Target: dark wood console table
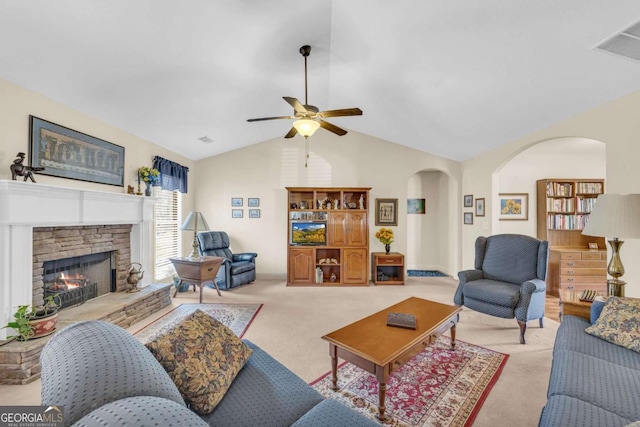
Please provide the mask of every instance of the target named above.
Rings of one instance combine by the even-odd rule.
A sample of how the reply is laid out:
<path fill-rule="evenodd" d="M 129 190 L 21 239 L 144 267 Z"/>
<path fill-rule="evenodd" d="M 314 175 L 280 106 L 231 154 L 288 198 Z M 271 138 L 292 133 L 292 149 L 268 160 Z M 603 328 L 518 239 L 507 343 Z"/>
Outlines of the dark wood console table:
<path fill-rule="evenodd" d="M 202 303 L 202 294 L 205 283 L 211 282 L 215 287 L 219 296 L 222 296 L 215 280 L 215 278 L 222 263 L 225 258 L 221 257 L 208 256 L 204 256 L 199 258 L 190 258 L 186 257 L 176 258 L 170 258 L 171 261 L 178 275 L 179 280 L 174 294 L 174 298 L 177 294 L 178 290 L 183 282 L 191 283 L 200 287 L 200 291 L 199 302 Z"/>

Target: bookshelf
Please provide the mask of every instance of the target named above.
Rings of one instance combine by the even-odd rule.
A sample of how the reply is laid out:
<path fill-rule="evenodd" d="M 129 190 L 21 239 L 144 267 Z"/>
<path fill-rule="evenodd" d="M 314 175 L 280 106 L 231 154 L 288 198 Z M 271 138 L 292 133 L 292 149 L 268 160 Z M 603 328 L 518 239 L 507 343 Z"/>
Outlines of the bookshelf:
<path fill-rule="evenodd" d="M 604 193 L 604 179 L 542 179 L 537 181 L 537 238 L 548 241 L 550 246 L 571 247 L 577 247 L 587 248 L 589 243 L 597 243 L 599 248 L 605 248 L 604 238 L 582 235 L 581 233 L 596 202 L 597 196 Z"/>
<path fill-rule="evenodd" d="M 596 202 L 597 196 L 604 193 L 604 179 L 542 179 L 537 181 L 537 238 L 548 241 L 550 246 L 547 283 L 547 294 L 558 297 L 565 290 L 579 291 L 589 289 L 597 290 L 602 295 L 606 294 L 606 247 L 604 238 L 582 235 L 582 231 Z M 597 249 L 588 247 L 590 243 L 597 243 Z"/>

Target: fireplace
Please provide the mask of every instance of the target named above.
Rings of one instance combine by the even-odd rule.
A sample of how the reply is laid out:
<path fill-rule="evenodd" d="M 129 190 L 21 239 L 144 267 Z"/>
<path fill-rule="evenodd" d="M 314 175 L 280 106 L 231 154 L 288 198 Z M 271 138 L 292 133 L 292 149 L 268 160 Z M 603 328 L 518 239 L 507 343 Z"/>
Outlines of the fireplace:
<path fill-rule="evenodd" d="M 130 247 L 130 236 L 132 225 L 103 225 L 56 227 L 34 227 L 33 232 L 33 305 L 40 306 L 48 295 L 56 293 L 69 300 L 64 306 L 70 306 L 107 293 L 126 291 L 130 287 L 126 280 L 131 264 Z M 60 277 L 63 273 L 65 277 Z"/>
<path fill-rule="evenodd" d="M 83 303 L 90 299 L 116 291 L 116 271 L 115 264 L 116 252 L 111 251 L 99 253 L 72 257 L 44 262 L 43 269 L 44 297 L 52 296 L 57 294 L 63 308 Z"/>
<path fill-rule="evenodd" d="M 86 188 L 78 188 L 8 180 L 0 180 L 0 309 L 0 326 L 12 320 L 16 308 L 22 305 L 41 306 L 44 301 L 44 262 L 83 255 L 114 251 L 116 268 L 116 292 L 127 291 L 130 287 L 126 280 L 132 262 L 140 263 L 144 271 L 153 272 L 153 208 L 156 202 L 155 198 L 124 194 L 122 189 L 114 188 L 109 191 L 99 191 Z M 143 288 L 152 282 L 154 274 L 148 273 L 137 287 Z M 6 339 L 8 329 L 0 329 L 0 341 Z M 93 188 L 103 188 L 94 184 Z"/>

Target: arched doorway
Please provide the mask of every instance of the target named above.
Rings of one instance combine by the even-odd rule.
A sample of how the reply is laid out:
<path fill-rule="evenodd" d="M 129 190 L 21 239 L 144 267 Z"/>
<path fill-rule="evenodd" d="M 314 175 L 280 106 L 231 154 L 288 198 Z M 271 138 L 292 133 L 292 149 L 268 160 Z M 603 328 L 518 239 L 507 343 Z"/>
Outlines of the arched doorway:
<path fill-rule="evenodd" d="M 606 144 L 593 139 L 577 137 L 563 137 L 538 142 L 517 153 L 497 169 L 493 176 L 494 200 L 495 200 L 492 218 L 494 234 L 507 233 L 513 233 L 529 235 L 535 237 L 537 233 L 536 226 L 537 222 L 536 183 L 537 179 L 552 178 L 606 178 Z M 528 193 L 529 204 L 528 209 L 528 221 L 498 221 L 498 201 L 499 193 Z"/>
<path fill-rule="evenodd" d="M 407 247 L 405 257 L 405 263 L 408 270 L 434 270 L 449 274 L 455 274 L 458 253 L 457 234 L 458 236 L 457 219 L 455 213 L 455 195 L 458 193 L 455 180 L 445 173 L 439 170 L 425 170 L 416 173 L 408 179 L 407 188 L 407 199 L 425 199 L 425 214 L 406 214 L 407 232 Z"/>

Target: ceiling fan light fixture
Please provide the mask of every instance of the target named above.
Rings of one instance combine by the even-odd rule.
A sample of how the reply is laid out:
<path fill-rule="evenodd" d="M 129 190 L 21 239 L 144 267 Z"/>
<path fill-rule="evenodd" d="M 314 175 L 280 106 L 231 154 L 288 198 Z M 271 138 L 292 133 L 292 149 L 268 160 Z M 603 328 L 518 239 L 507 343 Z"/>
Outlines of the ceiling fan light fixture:
<path fill-rule="evenodd" d="M 293 122 L 293 126 L 297 131 L 301 135 L 306 138 L 313 135 L 320 125 L 317 121 L 309 119 L 301 119 Z"/>

